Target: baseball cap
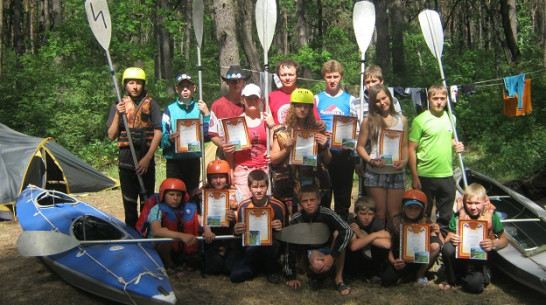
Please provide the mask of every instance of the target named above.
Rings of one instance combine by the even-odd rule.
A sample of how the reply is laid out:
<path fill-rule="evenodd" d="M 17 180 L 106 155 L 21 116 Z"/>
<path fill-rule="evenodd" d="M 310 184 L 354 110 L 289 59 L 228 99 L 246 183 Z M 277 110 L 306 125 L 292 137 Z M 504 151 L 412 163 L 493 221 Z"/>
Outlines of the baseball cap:
<path fill-rule="evenodd" d="M 179 75 L 176 79 L 176 85 L 178 86 L 182 81 L 187 80 L 193 83 L 192 79 L 190 75 L 184 73 L 184 74 Z"/>
<path fill-rule="evenodd" d="M 248 84 L 243 88 L 242 92 L 242 96 L 250 96 L 255 95 L 261 98 L 261 90 L 257 85 L 253 84 Z"/>

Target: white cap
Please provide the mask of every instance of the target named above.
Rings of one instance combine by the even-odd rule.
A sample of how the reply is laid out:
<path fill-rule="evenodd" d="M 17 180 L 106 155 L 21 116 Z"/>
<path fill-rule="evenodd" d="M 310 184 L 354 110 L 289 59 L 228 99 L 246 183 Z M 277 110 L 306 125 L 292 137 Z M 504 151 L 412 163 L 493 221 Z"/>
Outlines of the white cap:
<path fill-rule="evenodd" d="M 261 98 L 261 90 L 257 85 L 253 84 L 247 84 L 242 91 L 242 96 L 250 96 L 255 95 Z"/>

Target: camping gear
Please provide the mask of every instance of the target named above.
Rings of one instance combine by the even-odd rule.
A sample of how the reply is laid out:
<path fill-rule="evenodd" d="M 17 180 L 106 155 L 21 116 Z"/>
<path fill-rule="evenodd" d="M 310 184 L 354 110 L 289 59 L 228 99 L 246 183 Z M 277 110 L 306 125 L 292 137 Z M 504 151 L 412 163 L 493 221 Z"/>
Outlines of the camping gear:
<path fill-rule="evenodd" d="M 0 185 L 0 203 L 9 203 L 15 201 L 23 188 L 29 184 L 35 185 L 48 189 L 61 191 L 65 193 L 77 193 L 94 192 L 114 187 L 116 182 L 98 171 L 74 155 L 50 138 L 40 138 L 26 135 L 13 130 L 0 123 L 0 177 L 2 177 Z"/>
<path fill-rule="evenodd" d="M 128 240 L 141 238 L 137 232 L 129 228 L 116 218 L 72 197 L 61 192 L 47 190 L 34 186 L 29 186 L 21 193 L 16 203 L 17 216 L 24 232 L 32 237 L 32 232 L 49 231 L 64 235 L 75 241 L 74 247 L 69 246 L 67 251 L 52 255 L 42 257 L 45 263 L 62 278 L 70 284 L 89 292 L 120 303 L 129 304 L 175 304 L 176 300 L 161 259 L 150 243 L 115 243 L 114 240 Z M 50 237 L 41 239 L 34 239 L 37 249 L 46 249 L 55 245 L 63 248 L 63 242 L 58 237 L 55 243 Z M 83 241 L 96 241 L 109 240 L 104 243 L 87 245 Z M 18 248 L 23 249 L 24 242 L 18 241 Z"/>
<path fill-rule="evenodd" d="M 546 295 L 546 211 L 541 207 L 527 198 L 496 181 L 492 178 L 480 173 L 467 169 L 466 175 L 469 183 L 478 183 L 485 187 L 491 203 L 496 207 L 496 211 L 499 215 L 509 242 L 505 248 L 492 252 L 490 258 L 492 265 L 516 281 Z M 463 193 L 463 185 L 459 169 L 455 174 L 459 195 Z"/>

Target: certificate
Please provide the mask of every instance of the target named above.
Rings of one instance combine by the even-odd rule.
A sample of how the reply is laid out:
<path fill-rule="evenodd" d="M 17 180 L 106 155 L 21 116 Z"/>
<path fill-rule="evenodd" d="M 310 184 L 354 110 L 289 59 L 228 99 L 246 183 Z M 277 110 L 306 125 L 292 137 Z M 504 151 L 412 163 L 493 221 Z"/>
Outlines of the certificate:
<path fill-rule="evenodd" d="M 315 139 L 317 131 L 309 130 L 293 130 L 292 136 L 296 141 L 296 142 L 292 149 L 290 157 L 289 163 L 293 165 L 300 165 L 317 166 L 317 157 L 318 145 Z"/>
<path fill-rule="evenodd" d="M 401 224 L 400 245 L 400 257 L 403 261 L 411 263 L 419 263 L 428 264 L 430 259 L 430 228 L 429 224 Z"/>
<path fill-rule="evenodd" d="M 354 150 L 356 145 L 356 135 L 358 120 L 357 122 L 357 117 L 353 117 L 334 115 L 333 118 L 332 136 L 331 143 L 331 147 L 337 148 L 341 148 L 350 149 Z"/>
<path fill-rule="evenodd" d="M 179 132 L 179 136 L 175 142 L 175 148 L 177 153 L 194 152 L 201 152 L 201 147 L 200 142 L 201 136 L 200 119 L 176 119 L 177 131 Z"/>
<path fill-rule="evenodd" d="M 487 260 L 487 252 L 480 247 L 480 242 L 487 238 L 487 221 L 479 220 L 459 220 L 457 228 L 457 233 L 461 238 L 461 242 L 457 248 L 457 258 L 468 259 Z"/>
<path fill-rule="evenodd" d="M 271 209 L 267 207 L 259 208 L 245 208 L 244 213 L 245 230 L 243 238 L 243 246 L 253 246 L 272 245 L 272 235 L 271 220 L 272 216 Z"/>
<path fill-rule="evenodd" d="M 244 116 L 238 116 L 240 117 L 229 118 L 221 120 L 224 128 L 225 136 L 226 143 L 235 144 L 235 150 L 238 151 L 250 148 L 251 144 L 249 140 L 247 124 Z"/>
<path fill-rule="evenodd" d="M 402 150 L 402 139 L 404 132 L 395 130 L 390 130 L 381 130 L 379 141 L 379 150 L 380 158 L 383 159 L 386 165 L 392 165 L 396 161 L 400 161 L 400 154 Z"/>
<path fill-rule="evenodd" d="M 229 209 L 229 190 L 203 190 L 203 207 L 204 215 L 203 219 L 204 225 L 208 225 L 210 227 L 229 227 L 229 222 L 227 216 Z"/>

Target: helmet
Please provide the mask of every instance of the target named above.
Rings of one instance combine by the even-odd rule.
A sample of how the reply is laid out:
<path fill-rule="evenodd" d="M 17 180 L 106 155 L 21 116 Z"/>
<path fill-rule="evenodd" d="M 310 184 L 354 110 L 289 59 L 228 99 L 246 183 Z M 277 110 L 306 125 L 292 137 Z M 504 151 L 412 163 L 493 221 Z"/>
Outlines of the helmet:
<path fill-rule="evenodd" d="M 402 202 L 403 202 L 405 206 L 406 204 L 412 201 L 417 201 L 422 204 L 423 209 L 426 209 L 427 203 L 427 197 L 425 193 L 419 190 L 415 190 L 411 189 L 412 190 L 407 190 L 404 194 L 402 198 Z"/>
<path fill-rule="evenodd" d="M 182 191 L 184 200 L 188 200 L 186 198 L 186 192 L 187 192 L 185 184 L 182 180 L 175 178 L 167 178 L 161 183 L 159 191 L 159 198 L 160 202 L 162 202 L 164 198 L 164 194 L 167 190 L 171 190 Z"/>
<path fill-rule="evenodd" d="M 143 69 L 136 67 L 130 67 L 125 70 L 122 77 L 122 83 L 125 84 L 125 81 L 130 79 L 134 79 L 141 80 L 145 82 L 146 80 L 146 75 Z"/>
<path fill-rule="evenodd" d="M 314 97 L 313 93 L 309 90 L 308 89 L 296 88 L 292 93 L 290 97 L 291 104 L 292 103 L 313 104 L 314 102 Z"/>
<path fill-rule="evenodd" d="M 210 162 L 207 167 L 206 171 L 207 177 L 211 174 L 226 174 L 228 178 L 227 184 L 228 183 L 229 185 L 229 178 L 231 169 L 229 163 L 224 160 L 218 159 Z"/>

